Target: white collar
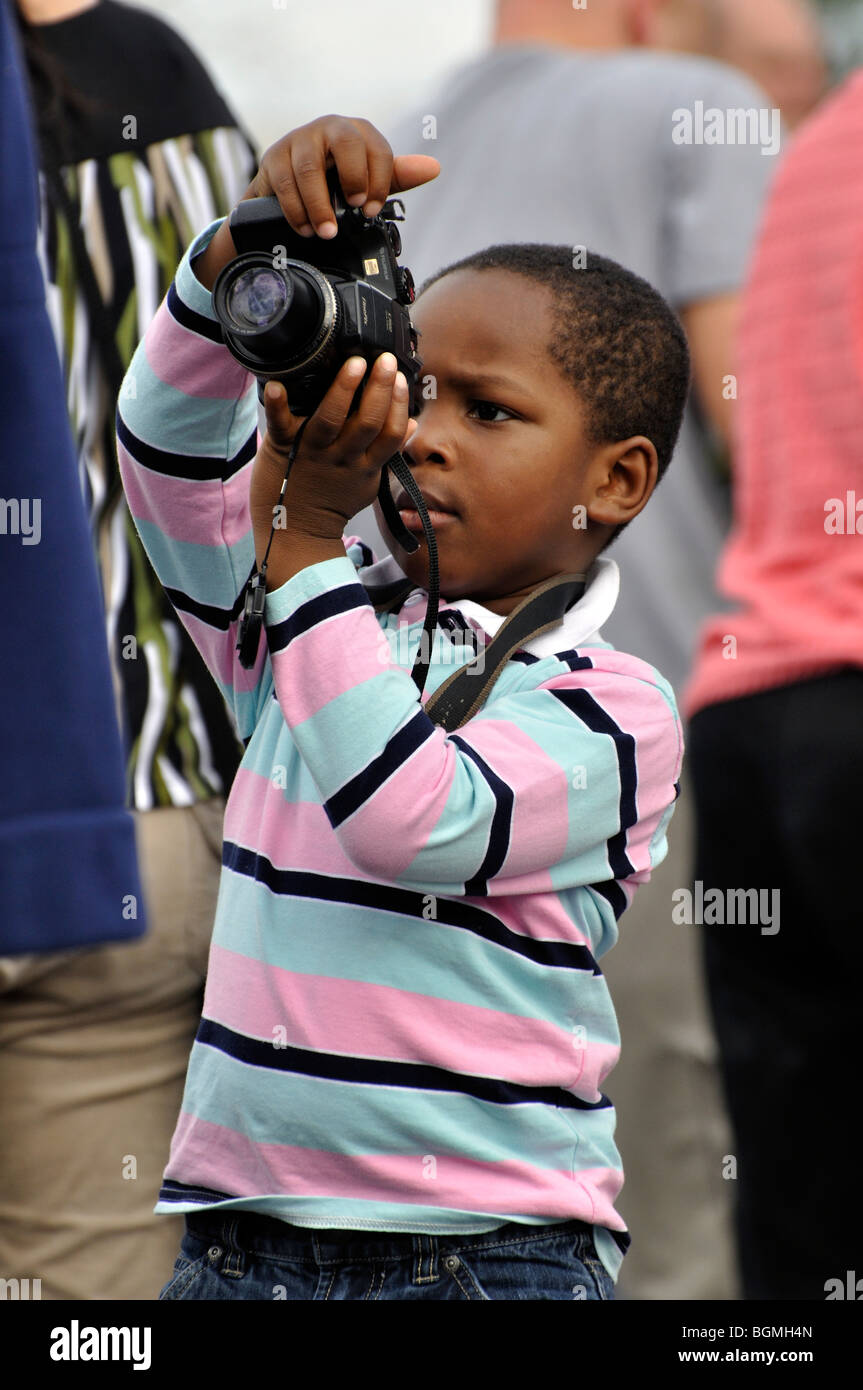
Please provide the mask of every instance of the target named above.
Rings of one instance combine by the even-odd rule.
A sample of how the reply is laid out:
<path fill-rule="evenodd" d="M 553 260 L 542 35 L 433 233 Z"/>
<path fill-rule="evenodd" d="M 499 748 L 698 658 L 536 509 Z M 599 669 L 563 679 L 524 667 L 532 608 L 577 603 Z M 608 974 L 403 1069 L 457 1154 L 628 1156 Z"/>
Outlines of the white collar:
<path fill-rule="evenodd" d="M 603 641 L 600 630 L 613 611 L 619 592 L 619 568 L 614 560 L 598 556 L 587 573 L 587 583 L 583 596 L 565 613 L 561 624 L 525 643 L 524 650 L 540 658 L 588 644 Z M 469 599 L 442 601 L 441 608 L 459 611 L 464 618 L 482 629 L 492 638 L 505 621 L 504 617 Z M 392 556 L 388 556 L 363 570 L 363 579 L 370 583 L 387 583 L 405 576 Z M 416 588 L 405 599 L 406 606 L 420 597 L 426 599 L 426 591 Z"/>
<path fill-rule="evenodd" d="M 587 584 L 583 595 L 564 615 L 561 624 L 525 643 L 524 650 L 538 657 L 549 656 L 561 651 L 574 649 L 602 639 L 600 629 L 610 616 L 615 606 L 619 590 L 619 568 L 613 559 L 597 557 L 587 574 Z M 446 605 L 461 612 L 465 619 L 475 621 L 492 638 L 506 619 L 468 598 Z"/>

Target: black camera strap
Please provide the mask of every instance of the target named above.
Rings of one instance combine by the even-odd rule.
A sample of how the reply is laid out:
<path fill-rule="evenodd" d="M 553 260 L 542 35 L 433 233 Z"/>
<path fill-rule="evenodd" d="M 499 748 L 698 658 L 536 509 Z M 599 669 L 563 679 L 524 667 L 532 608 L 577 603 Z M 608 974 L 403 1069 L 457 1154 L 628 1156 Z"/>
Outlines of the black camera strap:
<path fill-rule="evenodd" d="M 507 661 L 530 640 L 560 624 L 567 609 L 583 595 L 586 585 L 585 574 L 562 574 L 553 577 L 536 588 L 508 616 L 493 639 L 484 647 L 475 660 L 455 671 L 427 701 L 425 710 L 431 720 L 451 733 L 472 718 L 484 702 Z M 366 585 L 369 596 L 379 613 L 395 607 L 415 586 L 408 578 L 385 585 Z"/>
<path fill-rule="evenodd" d="M 391 470 L 415 505 L 423 527 L 427 546 L 429 571 L 428 600 L 422 636 L 412 671 L 412 675 L 421 696 L 427 676 L 432 637 L 437 624 L 440 592 L 439 587 L 439 566 L 436 539 L 423 496 L 403 455 L 397 452 L 382 470 L 378 499 L 389 530 L 393 536 L 409 554 L 417 550 L 419 541 L 405 528 L 390 492 L 387 469 Z M 409 588 L 415 587 L 407 581 Z"/>

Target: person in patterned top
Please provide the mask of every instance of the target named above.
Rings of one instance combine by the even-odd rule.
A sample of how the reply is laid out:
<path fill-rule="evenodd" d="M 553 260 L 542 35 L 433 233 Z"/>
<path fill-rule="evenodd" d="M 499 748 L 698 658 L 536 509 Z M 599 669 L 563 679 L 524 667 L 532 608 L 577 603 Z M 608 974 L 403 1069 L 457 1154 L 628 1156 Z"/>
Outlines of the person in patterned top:
<path fill-rule="evenodd" d="M 125 741 L 128 803 L 134 812 L 149 930 L 140 940 L 83 951 L 0 958 L 0 1080 L 9 1135 L 0 1167 L 5 1219 L 0 1240 L 0 1271 L 19 1270 L 41 1276 L 43 1299 L 155 1298 L 183 1223 L 152 1215 L 199 1011 L 219 878 L 224 801 L 242 753 L 232 715 L 158 582 L 136 532 L 119 483 L 114 434 L 115 403 L 123 373 L 168 287 L 188 240 L 237 203 L 258 168 L 254 148 L 193 51 L 162 19 L 113 0 L 18 0 L 18 24 L 29 76 L 40 158 L 40 255 L 46 280 L 48 308 L 64 372 L 66 400 L 99 565 L 118 719 Z M 124 915 L 145 914 L 130 892 Z"/>

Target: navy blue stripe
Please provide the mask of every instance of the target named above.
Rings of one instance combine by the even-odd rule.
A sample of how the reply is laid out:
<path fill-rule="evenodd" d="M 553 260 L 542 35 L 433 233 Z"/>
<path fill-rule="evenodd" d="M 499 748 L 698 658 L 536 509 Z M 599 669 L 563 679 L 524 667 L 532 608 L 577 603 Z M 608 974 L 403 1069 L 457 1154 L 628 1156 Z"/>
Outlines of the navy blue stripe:
<path fill-rule="evenodd" d="M 349 1056 L 287 1046 L 274 1046 L 272 1041 L 252 1038 L 225 1027 L 204 1016 L 200 1020 L 195 1044 L 211 1046 L 247 1065 L 358 1085 L 368 1085 L 465 1094 L 489 1103 L 511 1105 L 530 1103 L 582 1110 L 597 1110 L 611 1107 L 611 1102 L 604 1094 L 598 1102 L 587 1102 L 561 1088 L 551 1086 L 535 1087 L 462 1073 L 429 1064 Z"/>
<path fill-rule="evenodd" d="M 473 760 L 482 773 L 494 796 L 496 804 L 489 835 L 489 841 L 484 858 L 475 876 L 465 884 L 465 895 L 470 896 L 482 896 L 487 894 L 487 881 L 500 871 L 505 861 L 510 846 L 514 800 L 513 790 L 460 735 L 451 734 L 451 741 Z"/>
<path fill-rule="evenodd" d="M 257 449 L 257 431 L 253 431 L 232 459 L 166 452 L 142 441 L 129 429 L 122 417 L 118 407 L 115 420 L 117 437 L 136 462 L 159 474 L 185 480 L 202 481 L 227 481 L 255 456 Z"/>
<path fill-rule="evenodd" d="M 421 708 L 407 724 L 389 739 L 383 751 L 346 783 L 324 803 L 324 809 L 333 828 L 337 828 L 377 792 L 387 779 L 434 735 L 434 726 Z"/>
<path fill-rule="evenodd" d="M 183 302 L 177 291 L 175 282 L 173 280 L 167 292 L 167 306 L 174 319 L 187 329 L 217 344 L 224 345 L 224 338 L 221 325 L 218 321 L 211 320 L 193 310 Z"/>
<path fill-rule="evenodd" d="M 159 1191 L 159 1201 L 183 1203 L 202 1198 L 207 1199 L 201 1205 L 208 1205 L 212 1203 L 236 1199 L 236 1194 L 229 1194 L 203 1187 L 187 1185 L 173 1180 L 165 1179 Z"/>
<path fill-rule="evenodd" d="M 239 617 L 244 607 L 246 585 L 245 584 L 230 610 L 202 603 L 193 599 L 182 591 L 165 586 L 165 592 L 176 609 L 196 617 L 211 627 L 226 632 Z M 255 571 L 255 565 L 249 575 Z"/>
<path fill-rule="evenodd" d="M 558 653 L 554 653 L 556 657 L 569 666 L 571 671 L 590 669 L 594 669 L 594 664 L 590 658 L 586 656 L 581 656 L 575 649 L 571 649 Z"/>
<path fill-rule="evenodd" d="M 323 593 L 305 602 L 289 617 L 279 622 L 267 625 L 267 641 L 272 654 L 282 650 L 295 638 L 325 620 L 341 613 L 372 606 L 362 585 L 349 583 Z"/>
<path fill-rule="evenodd" d="M 619 805 L 620 830 L 608 840 L 608 855 L 612 876 L 616 879 L 626 878 L 635 871 L 626 854 L 627 830 L 637 821 L 635 740 L 632 735 L 624 732 L 586 690 L 555 689 L 549 692 L 576 715 L 593 732 L 609 735 L 614 741 L 619 769 L 621 787 Z"/>
<path fill-rule="evenodd" d="M 628 904 L 624 891 L 616 881 L 610 880 L 605 882 L 592 884 L 588 886 L 608 901 L 614 912 L 615 919 L 619 919 Z"/>
<path fill-rule="evenodd" d="M 573 671 L 578 670 L 594 669 L 594 663 L 589 657 L 581 655 L 574 648 L 554 653 L 554 657 L 564 663 Z M 512 654 L 509 660 L 516 661 L 526 665 L 535 663 L 543 659 L 529 652 L 520 650 Z"/>
<path fill-rule="evenodd" d="M 225 839 L 223 844 L 222 863 L 226 868 L 262 883 L 274 894 L 344 904 L 422 920 L 430 895 L 395 886 L 298 870 L 276 869 L 267 858 Z M 583 945 L 534 938 L 514 932 L 483 908 L 455 899 L 436 895 L 436 923 L 468 931 L 494 945 L 503 948 L 545 967 L 573 969 L 597 975 L 601 972 L 589 949 Z"/>

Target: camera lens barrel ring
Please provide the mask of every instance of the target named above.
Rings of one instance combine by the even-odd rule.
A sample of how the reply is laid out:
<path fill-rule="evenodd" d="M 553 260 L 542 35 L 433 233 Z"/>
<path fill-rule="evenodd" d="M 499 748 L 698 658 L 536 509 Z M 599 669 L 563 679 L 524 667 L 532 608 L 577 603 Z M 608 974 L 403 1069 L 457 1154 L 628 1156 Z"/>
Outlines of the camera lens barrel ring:
<path fill-rule="evenodd" d="M 232 352 L 253 373 L 279 374 L 309 371 L 324 359 L 338 328 L 341 315 L 338 299 L 328 278 L 307 262 L 287 259 L 276 264 L 267 253 L 251 252 L 237 258 L 228 264 L 219 275 L 213 288 L 213 307 Z M 229 297 L 243 276 L 256 269 L 280 276 L 291 286 L 280 310 L 274 314 L 271 321 L 257 333 L 252 326 L 242 330 L 229 307 Z M 302 334 L 299 352 L 279 351 L 278 339 L 284 340 L 286 321 L 290 319 L 298 279 L 315 294 L 317 323 L 311 335 Z M 262 350 L 254 351 L 256 340 Z"/>
<path fill-rule="evenodd" d="M 308 263 L 287 260 L 286 266 L 295 269 L 313 281 L 323 301 L 323 314 L 318 332 L 303 351 L 286 362 L 282 370 L 306 371 L 314 367 L 325 354 L 339 327 L 341 312 L 338 299 L 329 279 Z"/>

